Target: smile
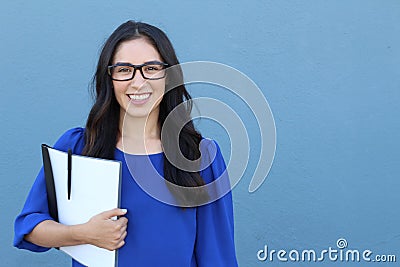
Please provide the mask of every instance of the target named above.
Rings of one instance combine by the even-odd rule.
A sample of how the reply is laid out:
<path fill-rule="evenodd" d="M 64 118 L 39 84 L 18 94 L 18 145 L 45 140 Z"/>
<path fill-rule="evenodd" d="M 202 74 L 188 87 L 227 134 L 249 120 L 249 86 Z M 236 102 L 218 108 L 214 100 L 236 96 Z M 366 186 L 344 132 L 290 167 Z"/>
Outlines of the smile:
<path fill-rule="evenodd" d="M 143 94 L 129 94 L 128 96 L 131 100 L 142 101 L 140 100 L 145 100 L 149 98 L 151 94 L 150 93 L 147 93 Z"/>

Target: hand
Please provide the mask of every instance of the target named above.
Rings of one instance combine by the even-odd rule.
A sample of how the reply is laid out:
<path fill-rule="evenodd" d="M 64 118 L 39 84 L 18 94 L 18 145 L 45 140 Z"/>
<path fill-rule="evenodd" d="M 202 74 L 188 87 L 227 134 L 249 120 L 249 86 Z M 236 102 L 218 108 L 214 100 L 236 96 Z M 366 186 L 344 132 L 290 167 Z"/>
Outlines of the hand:
<path fill-rule="evenodd" d="M 124 240 L 127 234 L 127 225 L 128 219 L 124 217 L 120 217 L 119 219 L 115 220 L 111 219 L 114 218 L 112 217 L 125 215 L 127 211 L 123 209 L 116 208 L 111 210 L 103 212 L 99 214 L 92 217 L 88 222 L 84 224 L 86 239 L 87 237 L 87 243 L 102 248 L 112 251 L 117 249 L 121 247 L 125 244 Z"/>

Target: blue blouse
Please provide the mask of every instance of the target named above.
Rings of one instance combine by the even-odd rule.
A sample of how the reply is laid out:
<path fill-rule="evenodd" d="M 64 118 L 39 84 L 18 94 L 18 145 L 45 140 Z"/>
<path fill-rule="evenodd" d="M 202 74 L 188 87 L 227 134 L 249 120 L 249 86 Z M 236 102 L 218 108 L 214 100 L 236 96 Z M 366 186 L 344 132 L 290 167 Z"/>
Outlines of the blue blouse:
<path fill-rule="evenodd" d="M 153 198 L 143 191 L 133 178 L 128 168 L 125 158 L 126 154 L 115 148 L 115 159 L 122 162 L 122 178 L 120 207 L 128 210 L 126 216 L 128 220 L 127 235 L 125 239 L 125 245 L 118 250 L 118 267 L 150 266 L 193 267 L 210 266 L 237 266 L 234 241 L 233 213 L 231 192 L 211 203 L 197 207 L 184 209 L 163 203 Z M 34 229 L 36 225 L 45 220 L 53 220 L 49 214 L 43 168 L 42 167 L 30 191 L 22 211 L 15 220 L 15 229 L 14 246 L 21 249 L 26 249 L 37 252 L 42 252 L 51 249 L 36 245 L 25 240 L 24 235 L 28 234 Z M 54 148 L 65 151 L 71 148 L 74 154 L 81 154 L 84 146 L 84 128 L 73 128 L 65 133 L 55 144 Z M 199 173 L 207 184 L 211 182 L 224 172 L 226 167 L 218 145 L 213 141 L 208 142 L 214 142 L 216 150 L 216 155 L 211 165 Z M 159 174 L 163 175 L 163 165 L 164 153 L 148 155 L 127 155 L 139 164 L 144 156 L 149 158 Z M 83 267 L 80 263 L 72 260 L 72 267 Z"/>

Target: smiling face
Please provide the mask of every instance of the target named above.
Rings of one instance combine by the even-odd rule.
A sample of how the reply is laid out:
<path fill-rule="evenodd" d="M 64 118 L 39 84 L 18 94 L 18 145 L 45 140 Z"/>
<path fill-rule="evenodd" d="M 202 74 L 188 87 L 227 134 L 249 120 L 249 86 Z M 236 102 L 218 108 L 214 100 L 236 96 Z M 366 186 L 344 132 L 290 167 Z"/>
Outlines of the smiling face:
<path fill-rule="evenodd" d="M 113 81 L 114 92 L 121 109 L 121 115 L 124 116 L 125 114 L 134 117 L 139 117 L 156 116 L 158 119 L 159 105 L 165 92 L 165 78 L 157 80 L 150 80 L 144 79 L 139 70 L 137 69 L 133 79 L 128 81 Z M 112 64 L 115 65 L 128 63 L 134 65 L 141 65 L 153 61 L 163 62 L 162 58 L 154 46 L 149 43 L 145 38 L 136 39 L 122 42 L 117 49 Z M 146 71 L 144 66 L 143 71 L 144 73 Z"/>

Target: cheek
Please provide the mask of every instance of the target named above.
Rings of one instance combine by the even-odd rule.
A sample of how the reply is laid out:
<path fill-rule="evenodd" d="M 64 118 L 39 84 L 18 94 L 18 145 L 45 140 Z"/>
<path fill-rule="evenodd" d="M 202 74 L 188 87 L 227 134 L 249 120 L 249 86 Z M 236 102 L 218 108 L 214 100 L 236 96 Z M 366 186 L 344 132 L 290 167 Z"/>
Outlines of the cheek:
<path fill-rule="evenodd" d="M 123 83 L 114 83 L 116 82 L 113 83 L 114 93 L 117 98 L 122 94 L 125 94 L 126 90 L 126 87 L 127 85 Z"/>
<path fill-rule="evenodd" d="M 152 85 L 154 86 L 152 86 L 155 93 L 159 95 L 163 95 L 165 92 L 165 81 L 161 81 L 163 80 L 160 81 L 156 83 Z"/>
<path fill-rule="evenodd" d="M 120 106 L 124 106 L 126 101 L 125 100 L 126 96 L 125 91 L 126 93 L 126 87 L 121 85 L 122 84 L 113 84 L 114 88 L 114 94 L 115 98 Z"/>

